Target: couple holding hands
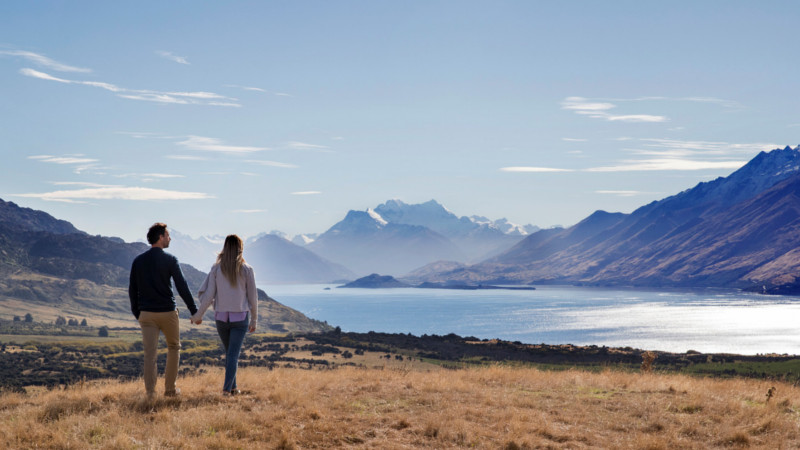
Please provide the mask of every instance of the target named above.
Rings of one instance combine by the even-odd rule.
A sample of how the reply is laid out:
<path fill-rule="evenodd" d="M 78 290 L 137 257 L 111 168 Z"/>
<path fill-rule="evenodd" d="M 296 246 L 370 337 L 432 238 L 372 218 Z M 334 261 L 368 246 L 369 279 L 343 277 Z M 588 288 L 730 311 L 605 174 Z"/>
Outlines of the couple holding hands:
<path fill-rule="evenodd" d="M 156 223 L 148 231 L 147 238 L 151 248 L 134 259 L 130 275 L 129 294 L 132 312 L 139 322 L 142 331 L 144 352 L 144 379 L 146 392 L 149 398 L 154 397 L 157 377 L 157 351 L 159 334 L 163 332 L 168 348 L 165 375 L 165 396 L 175 396 L 181 394 L 176 385 L 179 361 L 180 343 L 178 314 L 170 280 L 174 282 L 176 289 L 192 315 L 190 321 L 194 324 L 201 324 L 204 313 L 213 303 L 216 328 L 226 353 L 223 395 L 235 395 L 240 393 L 236 381 L 239 355 L 246 333 L 255 331 L 258 317 L 257 292 L 253 268 L 243 260 L 243 241 L 236 235 L 227 236 L 215 263 L 198 292 L 199 307 L 197 306 L 185 280 L 176 257 L 164 251 L 168 247 L 171 240 L 166 224 Z"/>

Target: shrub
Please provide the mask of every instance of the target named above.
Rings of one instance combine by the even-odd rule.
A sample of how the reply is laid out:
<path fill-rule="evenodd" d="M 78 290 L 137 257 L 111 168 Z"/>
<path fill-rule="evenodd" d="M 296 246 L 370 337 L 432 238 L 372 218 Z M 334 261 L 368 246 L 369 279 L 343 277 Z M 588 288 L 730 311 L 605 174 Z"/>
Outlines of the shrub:
<path fill-rule="evenodd" d="M 649 351 L 647 351 L 642 354 L 641 373 L 651 373 L 653 369 L 653 363 L 656 358 L 656 353 Z"/>

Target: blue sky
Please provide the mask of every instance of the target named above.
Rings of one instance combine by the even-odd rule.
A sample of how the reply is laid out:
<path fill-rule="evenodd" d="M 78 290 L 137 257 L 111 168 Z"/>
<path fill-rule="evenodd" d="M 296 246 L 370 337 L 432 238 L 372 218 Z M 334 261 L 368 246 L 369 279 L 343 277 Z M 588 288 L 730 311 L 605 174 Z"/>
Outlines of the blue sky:
<path fill-rule="evenodd" d="M 573 224 L 599 209 L 624 212 L 731 172 L 763 150 L 800 144 L 798 29 L 800 6 L 797 2 L 705 1 L 644 2 L 640 1 L 424 1 L 170 2 L 41 1 L 0 3 L 0 147 L 3 155 L 0 198 L 68 220 L 87 232 L 139 240 L 155 220 L 191 235 L 240 233 L 243 237 L 274 229 L 293 234 L 323 232 L 352 209 L 363 210 L 395 197 L 410 204 L 435 199 L 458 215 L 480 215 L 543 227 Z"/>

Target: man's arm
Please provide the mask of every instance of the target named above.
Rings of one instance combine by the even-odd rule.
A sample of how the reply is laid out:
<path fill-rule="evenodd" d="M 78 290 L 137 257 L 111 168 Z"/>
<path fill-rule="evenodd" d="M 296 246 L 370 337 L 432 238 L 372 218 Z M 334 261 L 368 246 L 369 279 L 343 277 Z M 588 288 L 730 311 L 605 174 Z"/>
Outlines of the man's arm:
<path fill-rule="evenodd" d="M 138 285 L 136 277 L 136 273 L 135 264 L 132 264 L 131 271 L 130 270 L 129 290 L 128 288 L 131 307 L 131 311 L 137 320 L 138 320 L 140 313 L 138 301 Z"/>
<path fill-rule="evenodd" d="M 171 275 L 175 284 L 176 289 L 192 315 L 196 314 L 198 310 L 193 297 L 178 262 L 177 258 L 173 258 L 174 263 Z"/>

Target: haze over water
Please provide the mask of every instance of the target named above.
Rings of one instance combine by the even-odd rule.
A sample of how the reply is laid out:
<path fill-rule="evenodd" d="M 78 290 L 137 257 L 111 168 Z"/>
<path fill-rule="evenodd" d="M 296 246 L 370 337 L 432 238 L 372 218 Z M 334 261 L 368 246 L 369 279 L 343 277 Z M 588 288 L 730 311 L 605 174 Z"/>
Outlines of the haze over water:
<path fill-rule="evenodd" d="M 800 337 L 796 318 L 800 316 L 800 300 L 790 297 L 757 295 L 733 290 L 659 291 L 566 287 L 539 287 L 534 291 L 470 291 L 423 289 L 325 289 L 323 285 L 261 286 L 272 298 L 311 317 L 352 332 L 377 332 L 473 336 L 483 339 L 495 338 L 526 343 L 593 345 L 679 352 L 694 350 L 706 353 L 731 353 L 742 354 L 775 353 L 800 354 Z"/>

